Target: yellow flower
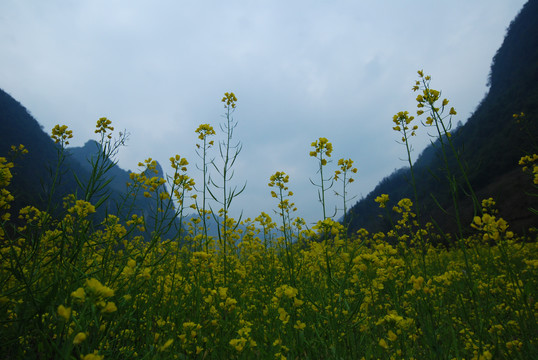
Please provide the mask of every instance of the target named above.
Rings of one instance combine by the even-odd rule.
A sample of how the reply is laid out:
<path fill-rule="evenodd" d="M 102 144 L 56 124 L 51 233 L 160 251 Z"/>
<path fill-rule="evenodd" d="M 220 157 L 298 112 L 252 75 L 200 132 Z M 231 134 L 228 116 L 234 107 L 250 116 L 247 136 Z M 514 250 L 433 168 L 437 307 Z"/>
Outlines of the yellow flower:
<path fill-rule="evenodd" d="M 279 319 L 285 324 L 287 324 L 289 320 L 290 316 L 289 315 L 286 311 L 286 310 L 282 308 L 278 308 L 279 315 Z"/>
<path fill-rule="evenodd" d="M 73 344 L 75 345 L 79 345 L 80 344 L 87 339 L 88 334 L 83 332 L 78 332 L 80 333 L 77 333 L 73 340 Z"/>
<path fill-rule="evenodd" d="M 77 214 L 78 217 L 81 218 L 87 217 L 90 214 L 92 214 L 96 212 L 94 205 L 86 201 L 82 200 L 75 200 L 75 205 L 68 209 L 67 211 L 71 214 Z"/>
<path fill-rule="evenodd" d="M 159 351 L 163 351 L 165 350 L 172 345 L 174 340 L 172 339 L 170 339 L 166 341 L 165 344 L 162 345 L 159 349 Z"/>
<path fill-rule="evenodd" d="M 302 330 L 306 327 L 306 324 L 302 322 L 299 320 L 297 320 L 295 325 L 294 326 L 295 329 Z"/>
<path fill-rule="evenodd" d="M 113 131 L 114 129 L 115 128 L 111 126 L 111 121 L 105 117 L 102 117 L 97 121 L 95 133 L 101 133 L 103 136 L 107 131 L 108 130 Z M 110 134 L 106 137 L 111 138 L 111 134 Z"/>
<path fill-rule="evenodd" d="M 86 295 L 84 289 L 81 287 L 71 293 L 71 297 L 72 297 L 81 302 L 83 302 L 85 301 L 85 297 Z"/>
<path fill-rule="evenodd" d="M 93 352 L 95 353 L 89 354 L 88 354 L 84 356 L 81 355 L 81 360 L 103 360 L 104 358 L 104 356 L 98 354 L 97 350 Z"/>
<path fill-rule="evenodd" d="M 108 287 L 101 284 L 97 279 L 93 278 L 86 280 L 86 286 L 89 291 L 100 297 L 105 297 L 105 298 L 114 296 L 114 290 Z"/>
<path fill-rule="evenodd" d="M 320 157 L 324 154 L 328 157 L 330 157 L 333 150 L 332 144 L 329 142 L 327 138 L 321 137 L 319 139 L 313 142 L 312 142 L 311 146 L 314 147 L 314 151 L 312 151 L 308 154 L 313 157 L 317 157 L 319 153 Z M 323 165 L 327 164 L 325 160 L 325 164 L 321 163 Z"/>
<path fill-rule="evenodd" d="M 71 308 L 69 307 L 67 308 L 62 305 L 59 305 L 57 311 L 58 315 L 66 320 L 66 321 L 69 320 L 69 319 L 71 315 Z"/>
<path fill-rule="evenodd" d="M 228 108 L 235 108 L 236 106 L 237 99 L 234 93 L 232 92 L 228 93 L 227 91 L 224 95 L 224 96 L 221 101 L 225 103 L 225 107 Z"/>
<path fill-rule="evenodd" d="M 101 311 L 101 313 L 111 313 L 117 311 L 117 308 L 114 302 L 107 302 L 105 306 Z"/>
<path fill-rule="evenodd" d="M 388 194 L 383 194 L 379 196 L 374 200 L 374 201 L 378 203 L 380 208 L 384 208 L 386 207 L 386 203 L 389 201 L 389 197 Z"/>
<path fill-rule="evenodd" d="M 202 140 L 203 140 L 208 136 L 213 135 L 217 134 L 216 133 L 211 125 L 207 124 L 202 124 L 194 131 L 199 134 L 198 138 Z"/>
<path fill-rule="evenodd" d="M 241 352 L 244 348 L 246 344 L 247 340 L 244 338 L 240 338 L 238 339 L 234 339 L 230 340 L 229 344 L 234 347 L 237 351 Z"/>
<path fill-rule="evenodd" d="M 51 136 L 55 143 L 60 143 L 63 145 L 68 145 L 69 143 L 68 139 L 73 138 L 72 131 L 67 129 L 69 128 L 65 125 L 59 126 L 61 125 L 55 125 L 55 126 L 52 130 L 52 134 Z"/>
<path fill-rule="evenodd" d="M 292 298 L 296 296 L 298 292 L 298 290 L 292 287 L 287 287 L 284 291 L 284 293 L 288 298 Z"/>
<path fill-rule="evenodd" d="M 387 343 L 384 339 L 380 339 L 379 341 L 379 345 L 384 348 L 387 349 L 389 348 L 387 347 L 389 347 Z"/>

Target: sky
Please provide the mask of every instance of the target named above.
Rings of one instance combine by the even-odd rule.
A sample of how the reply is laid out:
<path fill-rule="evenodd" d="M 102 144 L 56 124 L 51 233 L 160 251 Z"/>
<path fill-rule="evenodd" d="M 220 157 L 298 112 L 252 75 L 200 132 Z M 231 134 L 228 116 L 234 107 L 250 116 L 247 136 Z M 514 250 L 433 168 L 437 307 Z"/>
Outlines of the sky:
<path fill-rule="evenodd" d="M 116 134 L 125 130 L 130 134 L 126 147 L 121 148 L 117 158 L 120 168 L 139 171 L 138 163 L 150 157 L 158 161 L 167 173 L 172 174 L 168 159 L 177 154 L 189 161 L 189 175 L 201 184 L 200 160 L 195 151 L 198 140 L 195 131 L 200 124 L 211 124 L 217 132 L 215 142 L 225 139 L 219 128 L 225 111 L 221 100 L 225 92 L 234 92 L 238 100 L 233 119 L 237 123 L 232 142 L 240 142 L 243 148 L 234 165 L 231 185 L 240 188 L 246 183 L 245 191 L 231 202 L 231 216 L 257 217 L 263 210 L 277 220 L 277 200 L 270 196 L 269 177 L 277 171 L 283 171 L 291 177 L 288 185 L 299 216 L 311 224 L 324 216 L 316 188 L 310 181 L 319 182 L 318 163 L 310 155 L 312 141 L 325 136 L 333 145 L 332 161 L 323 170 L 329 175 L 336 171 L 338 158 L 352 159 L 358 171 L 348 189 L 348 208 L 372 191 L 378 182 L 406 164 L 405 147 L 395 141 L 401 136 L 392 130 L 392 116 L 400 111 L 416 112 L 416 94 L 412 90 L 419 69 L 432 76 L 432 87 L 441 91 L 458 113 L 454 120 L 464 123 L 485 95 L 492 58 L 502 43 L 507 29 L 526 1 L 522 0 L 462 0 L 440 1 L 410 0 L 349 1 L 295 0 L 248 1 L 96 0 L 1 0 L 0 5 L 0 87 L 20 102 L 48 132 L 57 124 L 67 124 L 74 134 L 71 145 L 82 146 L 88 139 L 96 139 L 95 124 L 100 117 L 110 118 Z M 326 194 L 327 214 L 342 217 L 343 202 L 333 191 L 342 192 L 342 183 L 337 183 Z M 431 140 L 422 126 L 411 141 L 414 160 Z M 222 163 L 216 146 L 210 154 L 218 165 Z"/>

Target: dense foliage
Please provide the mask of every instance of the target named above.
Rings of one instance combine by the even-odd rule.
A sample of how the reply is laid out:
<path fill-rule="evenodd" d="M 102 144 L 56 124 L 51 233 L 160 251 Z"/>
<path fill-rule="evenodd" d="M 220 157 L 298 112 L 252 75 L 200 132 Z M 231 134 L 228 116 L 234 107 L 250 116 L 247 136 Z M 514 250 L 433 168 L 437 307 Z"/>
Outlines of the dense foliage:
<path fill-rule="evenodd" d="M 469 227 L 475 232 L 450 249 L 434 246 L 441 237 L 431 226 L 419 229 L 410 199 L 403 199 L 388 213 L 394 228 L 387 233 L 370 234 L 364 228 L 350 238 L 342 224 L 326 218 L 309 230 L 300 219 L 290 217 L 295 210 L 289 199 L 293 194 L 287 187 L 288 176 L 280 171 L 270 178 L 271 193 L 277 200 L 282 223 L 279 227 L 267 214 L 243 221 L 247 231 L 238 230 L 235 220 L 229 217 L 218 238 L 207 236 L 200 218 L 192 221 L 187 232 L 170 239 L 161 238 L 163 226 L 151 233 L 149 242 L 144 240 L 146 218 L 133 213 L 126 223 L 111 213 L 99 224 L 91 220 L 96 208 L 89 202 L 68 195 L 63 201 L 63 215 L 58 221 L 37 207 L 25 207 L 17 214 L 10 214 L 9 205 L 13 200 L 8 190 L 13 164 L 0 158 L 2 215 L 0 237 L 2 265 L 0 272 L 0 335 L 3 358 L 59 358 L 88 360 L 110 358 L 258 358 L 449 359 L 533 359 L 538 355 L 537 322 L 538 255 L 537 243 L 513 234 L 504 220 L 496 217 L 495 203 L 490 199 L 482 201 L 482 212 Z M 163 209 L 163 199 L 175 195 L 180 203 L 179 217 L 193 181 L 186 174 L 188 162 L 178 156 L 170 158 L 176 170 L 170 195 L 164 187 L 164 179 L 144 175 L 155 168 L 155 162 L 145 161 L 146 169 L 132 175 L 131 191 L 142 188 L 162 213 L 178 210 Z M 22 223 L 10 237 L 11 215 L 20 218 Z M 315 144 L 321 167 L 328 149 Z M 538 157 L 522 160 L 535 171 Z M 386 195 L 375 200 L 385 208 L 389 199 Z M 12 149 L 22 155 L 24 146 Z M 273 235 L 278 226 L 281 236 Z"/>

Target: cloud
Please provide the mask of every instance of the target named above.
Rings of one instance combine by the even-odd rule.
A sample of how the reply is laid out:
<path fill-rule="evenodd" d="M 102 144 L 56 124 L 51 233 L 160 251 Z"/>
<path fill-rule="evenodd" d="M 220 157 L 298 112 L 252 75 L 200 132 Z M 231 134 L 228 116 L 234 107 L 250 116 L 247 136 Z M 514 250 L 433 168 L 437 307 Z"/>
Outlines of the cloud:
<path fill-rule="evenodd" d="M 74 145 L 81 145 L 92 136 L 95 120 L 107 115 L 119 131 L 125 129 L 131 134 L 129 144 L 119 154 L 120 167 L 135 170 L 138 162 L 150 157 L 156 159 L 168 170 L 168 157 L 177 154 L 188 158 L 193 176 L 199 180 L 194 131 L 200 123 L 211 123 L 217 130 L 224 110 L 220 101 L 224 91 L 235 91 L 239 100 L 235 117 L 238 123 L 234 139 L 243 142 L 243 150 L 236 163 L 234 183 L 240 186 L 246 181 L 247 189 L 234 203 L 233 210 L 252 217 L 276 207 L 267 187 L 268 177 L 276 171 L 286 171 L 290 176 L 290 186 L 301 216 L 312 222 L 321 216 L 321 207 L 317 200 L 316 189 L 308 181 L 317 177 L 315 160 L 308 156 L 310 143 L 322 135 L 333 142 L 335 163 L 339 158 L 352 158 L 359 169 L 357 180 L 350 189 L 353 194 L 366 195 L 385 175 L 406 164 L 399 160 L 403 149 L 394 141 L 398 138 L 391 130 L 392 115 L 403 110 L 413 111 L 416 106 L 411 88 L 420 67 L 433 76 L 433 86 L 442 90 L 459 112 L 463 122 L 483 97 L 492 56 L 501 44 L 507 26 L 523 5 L 524 1 L 453 1 L 444 3 L 387 1 L 381 2 L 353 1 L 182 2 L 170 1 L 84 1 L 70 2 L 54 1 L 5 1 L 0 4 L 0 33 L 4 34 L 3 55 L 0 59 L 0 86 L 27 107 L 47 130 L 60 123 L 69 125 L 75 132 Z M 430 141 L 425 131 L 420 130 L 414 142 L 415 158 Z M 330 197 L 330 204 L 333 208 L 337 200 Z"/>

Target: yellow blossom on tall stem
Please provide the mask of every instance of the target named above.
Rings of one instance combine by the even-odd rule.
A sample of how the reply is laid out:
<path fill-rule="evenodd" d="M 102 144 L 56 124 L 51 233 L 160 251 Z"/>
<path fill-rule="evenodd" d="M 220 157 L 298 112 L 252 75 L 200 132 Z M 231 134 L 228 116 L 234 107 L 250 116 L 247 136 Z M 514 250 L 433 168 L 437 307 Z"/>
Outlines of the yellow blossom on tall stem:
<path fill-rule="evenodd" d="M 401 134 L 401 140 L 406 148 L 407 158 L 410 170 L 411 176 L 411 182 L 414 194 L 417 216 L 420 222 L 420 210 L 415 178 L 413 162 L 411 157 L 411 153 L 413 149 L 409 142 L 409 138 L 416 135 L 416 130 L 418 129 L 418 125 L 413 125 L 411 128 L 411 123 L 415 118 L 409 115 L 408 111 L 401 111 L 393 116 L 393 122 L 395 125 L 393 129 Z"/>
<path fill-rule="evenodd" d="M 449 165 L 447 150 L 450 150 L 454 159 L 455 159 L 460 173 L 457 177 L 462 177 L 466 188 L 464 191 L 472 198 L 474 215 L 480 212 L 480 204 L 468 177 L 466 167 L 463 162 L 461 155 L 461 151 L 457 149 L 451 137 L 452 117 L 457 114 L 456 110 L 452 107 L 448 108 L 449 100 L 445 98 L 439 103 L 441 96 L 441 92 L 431 88 L 431 76 L 425 76 L 423 70 L 418 71 L 419 78 L 413 87 L 413 91 L 423 91 L 416 97 L 418 111 L 417 116 L 423 115 L 426 110 L 428 115 L 424 125 L 435 129 L 440 146 L 447 177 L 452 194 L 453 204 L 460 239 L 463 235 L 463 231 L 458 201 L 459 195 L 455 193 L 462 186 L 456 183 L 456 177 L 452 175 L 453 171 Z"/>
<path fill-rule="evenodd" d="M 289 181 L 289 176 L 283 172 L 278 171 L 270 177 L 269 187 L 278 189 L 278 194 L 273 190 L 271 190 L 271 195 L 279 200 L 278 209 L 279 207 L 279 214 L 282 220 L 282 230 L 284 237 L 286 257 L 288 262 L 289 275 L 290 281 L 295 281 L 292 248 L 292 243 L 291 222 L 290 213 L 296 211 L 295 204 L 289 201 L 286 197 L 292 196 L 293 192 L 289 190 L 287 184 Z"/>
<path fill-rule="evenodd" d="M 197 189 L 202 195 L 202 203 L 200 207 L 197 201 L 196 203 L 196 209 L 202 222 L 202 239 L 206 252 L 209 251 L 208 226 L 207 223 L 208 214 L 207 205 L 208 183 L 208 166 L 211 161 L 208 161 L 208 149 L 214 145 L 214 140 L 208 141 L 208 137 L 216 134 L 214 128 L 208 124 L 202 124 L 194 131 L 198 134 L 198 138 L 203 141 L 203 144 L 196 144 L 197 149 L 201 149 L 201 153 L 196 149 L 197 155 L 202 159 L 202 165 L 200 168 L 203 177 L 202 182 L 202 189 Z"/>
<path fill-rule="evenodd" d="M 113 131 L 114 127 L 110 125 L 112 124 L 111 120 L 110 120 L 105 117 L 102 117 L 97 121 L 95 133 L 100 133 L 103 137 L 107 132 L 108 131 Z M 108 139 L 111 139 L 112 135 L 110 133 L 107 135 Z"/>
<path fill-rule="evenodd" d="M 334 179 L 331 177 L 325 180 L 323 173 L 323 167 L 328 164 L 327 158 L 331 157 L 331 154 L 333 150 L 333 146 L 328 140 L 327 138 L 321 137 L 319 139 L 311 143 L 311 145 L 315 150 L 310 151 L 309 155 L 318 159 L 319 165 L 319 170 L 321 182 L 320 184 L 316 184 L 311 180 L 312 184 L 320 188 L 318 191 L 318 199 L 322 205 L 323 211 L 323 219 L 327 218 L 326 212 L 325 201 L 325 192 L 332 187 Z M 330 182 L 330 184 L 326 189 L 325 184 L 326 182 Z"/>
<path fill-rule="evenodd" d="M 339 159 L 338 164 L 339 168 L 335 172 L 333 179 L 334 181 L 338 181 L 342 176 L 343 188 L 342 195 L 335 191 L 335 195 L 343 197 L 343 202 L 344 224 L 348 223 L 347 222 L 347 201 L 348 203 L 347 194 L 347 185 L 354 182 L 354 178 L 350 176 L 349 172 L 356 174 L 358 170 L 353 165 L 353 160 L 349 159 Z"/>
<path fill-rule="evenodd" d="M 223 106 L 228 107 L 235 108 L 236 106 L 237 99 L 235 94 L 232 92 L 226 92 L 224 95 L 224 96 L 221 101 L 222 102 L 226 105 Z"/>
<path fill-rule="evenodd" d="M 65 125 L 55 125 L 53 129 L 52 130 L 52 134 L 51 136 L 55 143 L 59 143 L 63 147 L 69 144 L 68 138 L 70 140 L 73 136 L 72 130 L 68 130 L 68 127 Z"/>

